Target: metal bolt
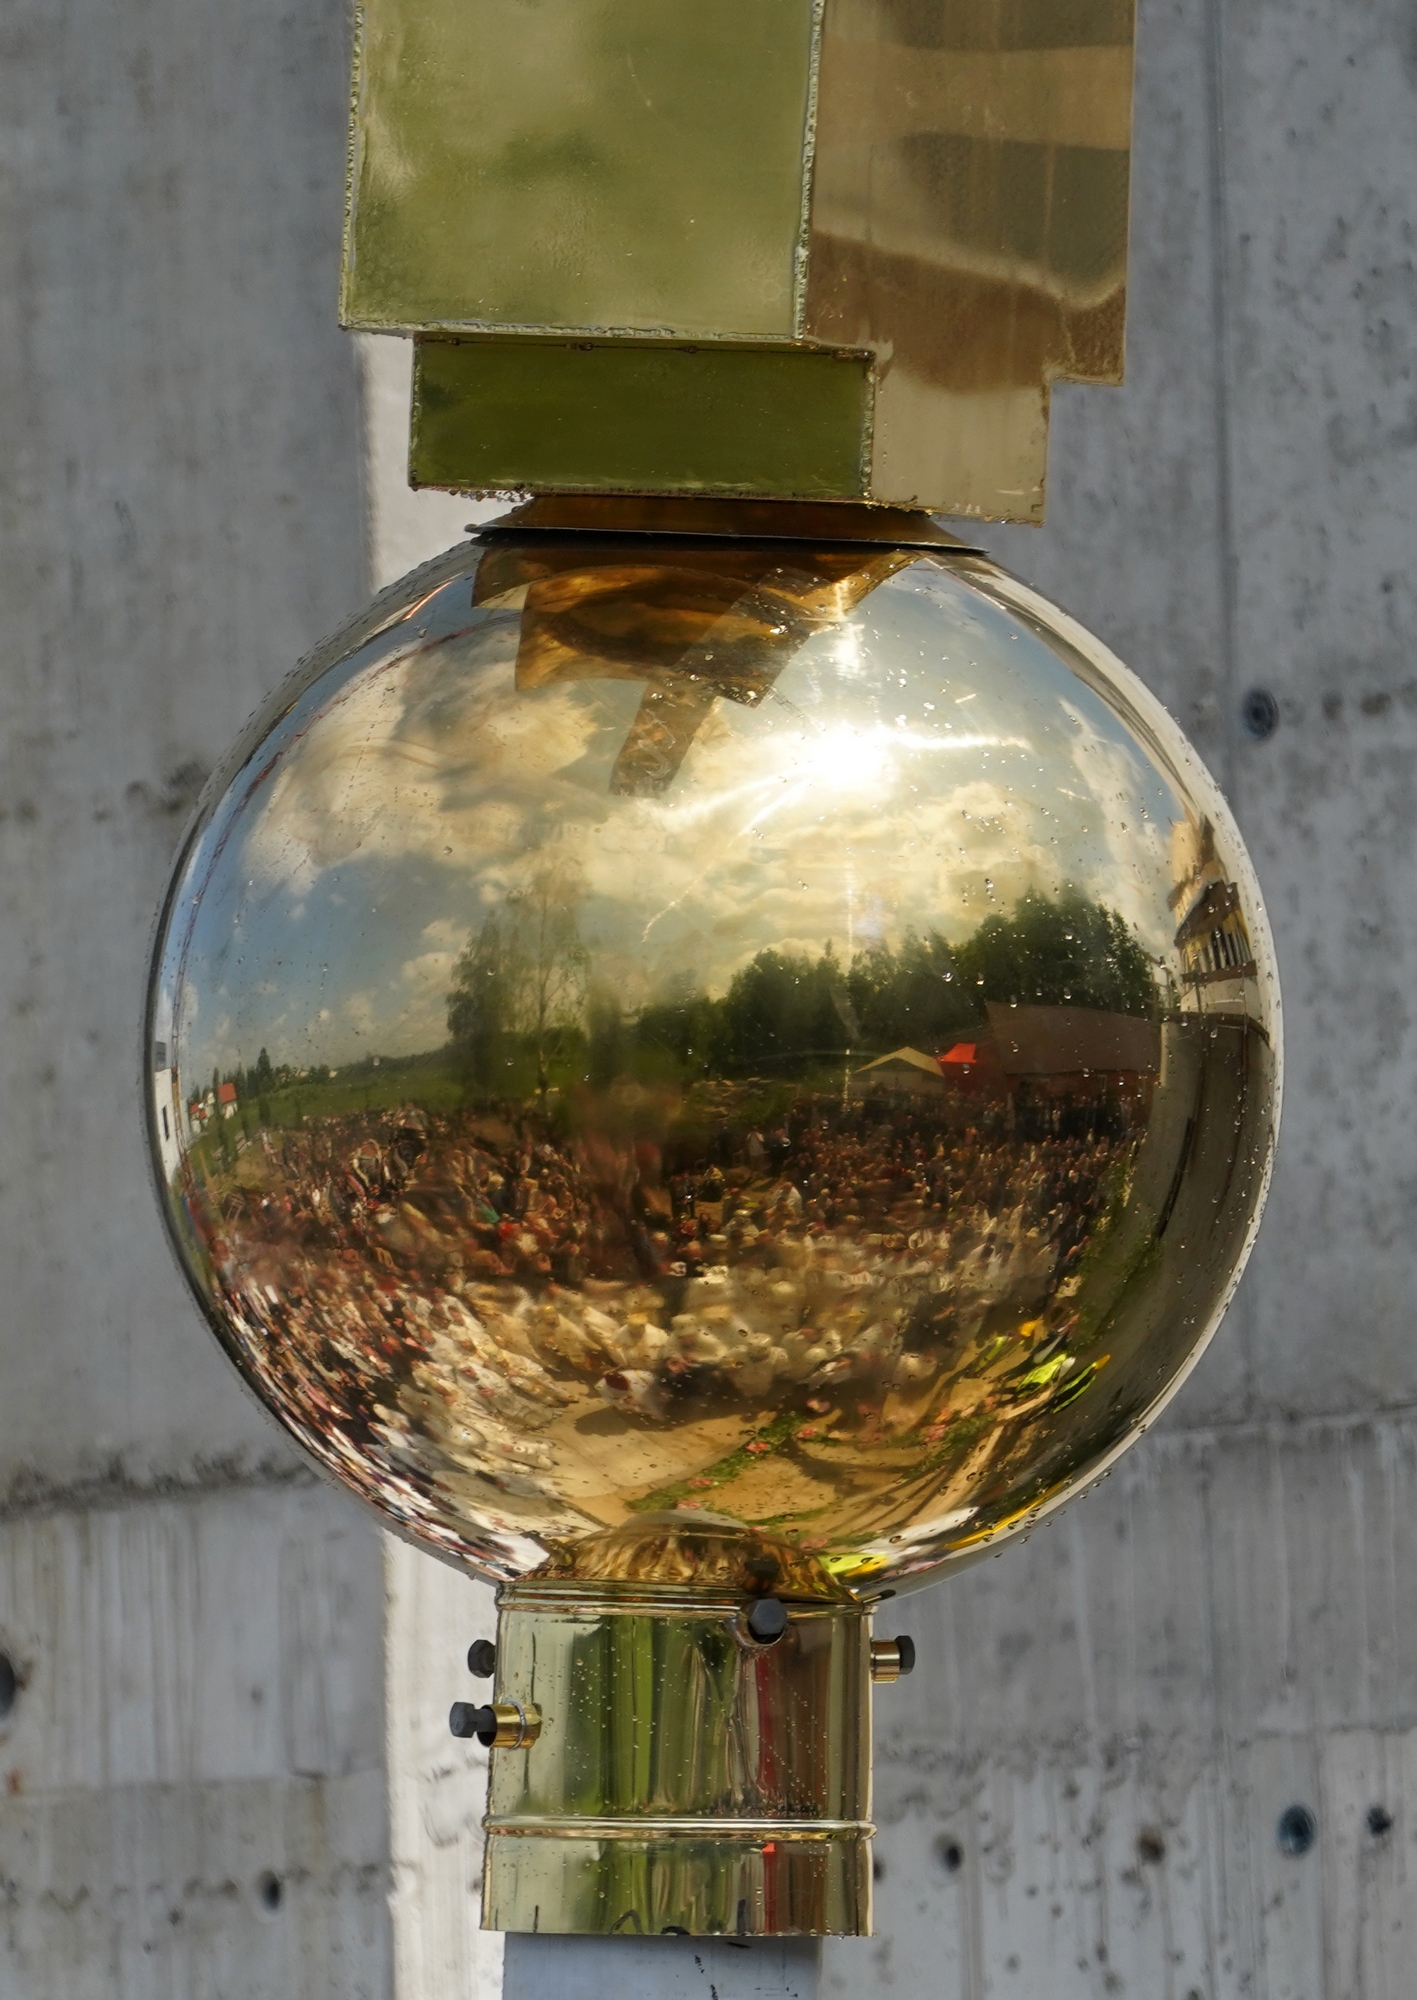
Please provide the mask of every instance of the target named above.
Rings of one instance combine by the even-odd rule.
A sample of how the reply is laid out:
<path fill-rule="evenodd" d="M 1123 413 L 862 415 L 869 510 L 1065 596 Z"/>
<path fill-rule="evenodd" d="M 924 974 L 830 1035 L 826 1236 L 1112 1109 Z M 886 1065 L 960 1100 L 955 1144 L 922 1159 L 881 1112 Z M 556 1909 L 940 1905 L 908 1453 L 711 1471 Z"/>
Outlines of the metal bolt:
<path fill-rule="evenodd" d="M 492 1706 L 457 1702 L 452 1705 L 449 1717 L 449 1726 L 453 1736 L 465 1740 L 475 1739 L 489 1745 L 494 1741 L 496 1730 L 496 1715 Z"/>
<path fill-rule="evenodd" d="M 468 1650 L 467 1661 L 468 1670 L 473 1676 L 481 1678 L 491 1678 L 495 1674 L 496 1658 L 496 1645 L 491 1641 L 484 1638 L 474 1641 Z"/>
<path fill-rule="evenodd" d="M 872 1640 L 870 1650 L 870 1669 L 872 1681 L 882 1683 L 894 1682 L 913 1671 L 916 1659 L 916 1648 L 910 1636 L 901 1635 L 893 1639 Z"/>
<path fill-rule="evenodd" d="M 748 1632 L 759 1644 L 768 1645 L 780 1640 L 788 1627 L 787 1610 L 780 1599 L 771 1596 L 754 1599 L 746 1614 L 745 1621 Z"/>
<path fill-rule="evenodd" d="M 530 1703 L 499 1702 L 480 1706 L 458 1702 L 450 1709 L 449 1724 L 453 1736 L 466 1740 L 474 1739 L 487 1748 L 527 1748 L 539 1738 L 542 1728 L 542 1717 L 539 1707 Z"/>

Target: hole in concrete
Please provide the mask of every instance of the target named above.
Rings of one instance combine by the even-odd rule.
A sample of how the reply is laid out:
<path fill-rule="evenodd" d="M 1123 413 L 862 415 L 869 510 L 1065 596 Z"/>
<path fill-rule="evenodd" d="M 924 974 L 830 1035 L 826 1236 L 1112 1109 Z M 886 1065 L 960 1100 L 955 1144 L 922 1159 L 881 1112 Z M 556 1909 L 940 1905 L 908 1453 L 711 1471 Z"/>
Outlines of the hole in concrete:
<path fill-rule="evenodd" d="M 1368 1811 L 1366 1818 L 1367 1830 L 1372 1837 L 1381 1838 L 1392 1829 L 1393 1819 L 1389 1811 L 1380 1805 L 1373 1805 Z"/>
<path fill-rule="evenodd" d="M 272 1871 L 266 1871 L 259 1878 L 257 1884 L 257 1896 L 262 1909 L 272 1915 L 280 1909 L 283 1898 L 283 1884 L 281 1878 Z"/>
<path fill-rule="evenodd" d="M 935 1843 L 935 1851 L 938 1862 L 947 1874 L 957 1873 L 962 1866 L 964 1857 L 963 1848 L 956 1838 L 946 1834 L 938 1837 Z"/>
<path fill-rule="evenodd" d="M 1166 1857 L 1166 1842 L 1158 1830 L 1151 1828 L 1144 1828 L 1139 1834 L 1137 1840 L 1137 1850 L 1139 1859 L 1146 1864 L 1158 1864 Z"/>
<path fill-rule="evenodd" d="M 874 1856 L 872 1863 L 872 1874 L 873 1880 L 879 1882 L 885 1878 L 886 1871 L 884 1863 L 879 1856 Z"/>
<path fill-rule="evenodd" d="M 1279 719 L 1279 708 L 1275 697 L 1267 689 L 1256 687 L 1249 690 L 1242 699 L 1240 712 L 1242 725 L 1247 735 L 1254 741 L 1265 741 L 1275 732 Z"/>
<path fill-rule="evenodd" d="M 17 1672 L 13 1662 L 7 1654 L 0 1653 L 0 1721 L 5 1720 L 13 1710 L 17 1699 L 19 1688 L 19 1681 Z"/>
<path fill-rule="evenodd" d="M 1313 1813 L 1307 1806 L 1296 1804 L 1285 1809 L 1278 1821 L 1276 1832 L 1277 1843 L 1281 1852 L 1289 1857 L 1298 1857 L 1308 1853 L 1315 1843 L 1317 1832 L 1317 1823 Z"/>

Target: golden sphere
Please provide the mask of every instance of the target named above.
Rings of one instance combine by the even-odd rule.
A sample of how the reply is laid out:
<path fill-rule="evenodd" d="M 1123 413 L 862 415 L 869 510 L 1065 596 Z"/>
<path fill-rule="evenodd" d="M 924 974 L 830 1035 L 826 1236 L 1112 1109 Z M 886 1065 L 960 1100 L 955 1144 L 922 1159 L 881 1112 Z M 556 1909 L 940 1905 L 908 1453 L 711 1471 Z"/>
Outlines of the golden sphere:
<path fill-rule="evenodd" d="M 1162 707 L 1093 637 L 982 556 L 951 548 L 502 530 L 460 547 L 406 579 L 303 665 L 257 717 L 209 788 L 169 891 L 151 984 L 149 1125 L 165 1216 L 198 1301 L 249 1386 L 318 1461 L 428 1547 L 501 1580 L 647 1515 L 736 1521 L 798 1548 L 862 1595 L 916 1583 L 1032 1521 L 1106 1466 L 1172 1394 L 1216 1326 L 1252 1242 L 1269 1170 L 1278 1102 L 1279 1022 L 1272 944 L 1251 867 L 1216 787 Z"/>

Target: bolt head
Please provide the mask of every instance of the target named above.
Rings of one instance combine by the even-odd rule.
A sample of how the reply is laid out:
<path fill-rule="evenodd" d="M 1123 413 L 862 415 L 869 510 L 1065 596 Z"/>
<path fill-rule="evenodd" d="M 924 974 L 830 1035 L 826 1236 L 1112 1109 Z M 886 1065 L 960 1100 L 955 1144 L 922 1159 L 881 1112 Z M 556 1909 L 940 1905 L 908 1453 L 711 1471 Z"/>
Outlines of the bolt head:
<path fill-rule="evenodd" d="M 760 1644 L 772 1644 L 781 1638 L 787 1629 L 788 1620 L 787 1611 L 781 1600 L 775 1597 L 762 1597 L 753 1601 L 746 1615 L 745 1624 L 752 1637 Z"/>

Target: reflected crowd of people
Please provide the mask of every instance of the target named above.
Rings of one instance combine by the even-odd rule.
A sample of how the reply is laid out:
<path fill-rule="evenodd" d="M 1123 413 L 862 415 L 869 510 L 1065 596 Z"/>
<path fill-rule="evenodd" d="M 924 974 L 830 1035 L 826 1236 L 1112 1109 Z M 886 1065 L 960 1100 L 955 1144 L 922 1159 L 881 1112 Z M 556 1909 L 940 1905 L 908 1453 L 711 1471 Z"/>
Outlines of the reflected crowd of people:
<path fill-rule="evenodd" d="M 498 1495 L 499 1525 L 550 1532 L 569 1506 L 558 1478 L 558 1426 L 613 1411 L 633 1427 L 663 1430 L 709 1412 L 740 1410 L 748 1430 L 789 1410 L 798 1440 L 847 1435 L 866 1445 L 914 1437 L 932 1445 L 970 1408 L 1045 1401 L 1065 1376 L 1082 1264 L 1108 1203 L 1120 1204 L 1135 1137 L 1114 1110 L 1071 1106 L 1013 1121 L 986 1107 L 844 1099 L 803 1090 L 768 1118 L 760 1087 L 700 1084 L 674 1121 L 637 1118 L 633 1089 L 604 1116 L 554 1120 L 539 1104 L 490 1104 L 445 1116 L 410 1105 L 258 1130 L 229 1172 L 184 1171 L 185 1206 L 252 1368 L 310 1445 L 360 1479 L 372 1458 L 420 1516 L 467 1482 Z"/>

